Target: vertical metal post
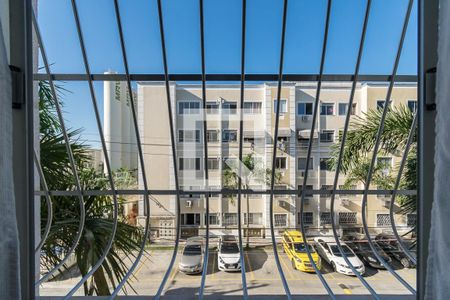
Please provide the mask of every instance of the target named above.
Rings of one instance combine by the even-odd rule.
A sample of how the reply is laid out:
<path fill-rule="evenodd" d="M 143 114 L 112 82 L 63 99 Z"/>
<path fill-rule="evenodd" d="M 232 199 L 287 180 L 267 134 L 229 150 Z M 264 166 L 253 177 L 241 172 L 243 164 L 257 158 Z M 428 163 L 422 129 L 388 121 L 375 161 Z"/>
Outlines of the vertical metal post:
<path fill-rule="evenodd" d="M 13 149 L 14 183 L 19 239 L 20 274 L 21 294 L 23 299 L 34 299 L 35 294 L 34 287 L 34 280 L 35 268 L 34 259 L 34 198 L 33 194 L 34 184 L 33 153 L 33 103 L 32 80 L 32 43 L 31 16 L 30 14 L 32 9 L 31 0 L 9 0 L 10 58 L 10 65 L 17 67 L 23 72 L 24 86 L 23 95 L 25 100 L 23 105 L 18 109 L 13 109 Z"/>
<path fill-rule="evenodd" d="M 418 154 L 418 172 L 419 176 L 418 189 L 418 204 L 417 208 L 418 218 L 417 233 L 418 247 L 417 252 L 418 256 L 417 273 L 417 291 L 418 299 L 424 299 L 425 291 L 425 282 L 427 271 L 428 246 L 431 218 L 431 210 L 434 191 L 434 160 L 435 138 L 435 122 L 436 112 L 433 107 L 427 106 L 425 102 L 431 100 L 430 97 L 434 97 L 434 88 L 429 85 L 428 90 L 425 88 L 427 84 L 426 79 L 427 74 L 436 69 L 437 62 L 438 20 L 439 0 L 419 0 L 418 4 L 419 19 L 418 38 L 419 44 L 418 55 L 419 97 Z"/>

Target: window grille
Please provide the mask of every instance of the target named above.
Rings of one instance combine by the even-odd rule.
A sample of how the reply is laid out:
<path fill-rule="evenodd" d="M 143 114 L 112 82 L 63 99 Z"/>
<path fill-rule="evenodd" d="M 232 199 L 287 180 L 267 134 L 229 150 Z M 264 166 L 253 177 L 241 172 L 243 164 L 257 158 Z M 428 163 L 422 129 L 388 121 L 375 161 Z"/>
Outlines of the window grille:
<path fill-rule="evenodd" d="M 339 224 L 344 225 L 353 225 L 357 224 L 357 213 L 355 212 L 339 212 Z"/>
<path fill-rule="evenodd" d="M 332 223 L 331 220 L 331 213 L 329 212 L 320 212 L 320 225 L 322 226 L 326 225 L 330 225 Z"/>
<path fill-rule="evenodd" d="M 327 9 L 319 74 L 313 75 L 283 74 L 284 43 L 286 28 L 287 10 L 287 0 L 284 1 L 282 23 L 281 54 L 278 74 L 267 76 L 263 74 L 245 74 L 245 15 L 246 1 L 243 1 L 242 44 L 242 65 L 241 74 L 205 74 L 205 56 L 203 18 L 203 1 L 200 1 L 200 28 L 202 74 L 169 74 L 165 44 L 162 1 L 158 0 L 159 29 L 161 37 L 161 48 L 163 55 L 164 74 L 130 74 L 129 69 L 118 1 L 114 1 L 114 6 L 125 74 L 91 74 L 76 6 L 76 1 L 72 1 L 76 27 L 82 51 L 86 74 L 52 74 L 35 18 L 34 25 L 41 51 L 46 74 L 36 74 L 37 80 L 48 80 L 53 87 L 53 80 L 83 80 L 89 83 L 93 103 L 95 103 L 94 80 L 118 80 L 127 81 L 127 99 L 134 99 L 131 81 L 164 81 L 170 118 L 169 123 L 171 138 L 171 153 L 173 160 L 174 176 L 174 189 L 167 191 L 150 191 L 146 183 L 152 180 L 147 180 L 143 158 L 144 154 L 141 143 L 135 115 L 133 113 L 133 124 L 136 134 L 136 141 L 143 187 L 137 191 L 128 191 L 143 197 L 146 222 L 143 243 L 139 252 L 129 271 L 113 292 L 112 298 L 117 295 L 133 272 L 143 256 L 146 241 L 149 235 L 150 215 L 149 204 L 158 194 L 175 196 L 176 208 L 176 227 L 173 231 L 176 237 L 174 251 L 167 270 L 154 298 L 159 299 L 163 292 L 166 283 L 174 267 L 178 249 L 180 233 L 179 225 L 200 225 L 200 213 L 180 213 L 180 195 L 184 191 L 179 182 L 177 170 L 200 170 L 201 158 L 189 158 L 177 156 L 175 138 L 176 128 L 174 129 L 171 106 L 172 102 L 169 81 L 187 81 L 202 80 L 202 105 L 197 101 L 178 101 L 174 106 L 179 115 L 200 115 L 202 107 L 206 107 L 206 114 L 218 114 L 221 109 L 224 114 L 236 114 L 239 108 L 250 109 L 259 113 L 263 106 L 245 104 L 244 99 L 245 81 L 269 81 L 277 78 L 277 96 L 273 103 L 274 121 L 273 140 L 278 141 L 279 116 L 288 112 L 288 101 L 280 98 L 283 81 L 307 81 L 317 83 L 316 95 L 314 103 L 297 103 L 297 115 L 311 115 L 311 132 L 315 133 L 316 115 L 335 116 L 335 103 L 320 103 L 321 82 L 328 80 L 348 81 L 352 83 L 349 104 L 344 107 L 338 106 L 338 114 L 343 115 L 345 110 L 347 116 L 341 140 L 344 145 L 346 133 L 349 127 L 348 117 L 355 112 L 353 100 L 356 83 L 363 81 L 389 81 L 388 93 L 379 108 L 383 110 L 384 115 L 390 103 L 390 97 L 395 80 L 399 81 L 403 78 L 412 81 L 409 77 L 401 77 L 396 74 L 411 9 L 412 1 L 408 4 L 401 36 L 392 74 L 377 76 L 360 75 L 359 70 L 363 49 L 367 25 L 370 13 L 371 1 L 368 1 L 363 26 L 354 75 L 349 76 L 345 75 L 339 76 L 323 74 L 325 62 L 330 16 L 332 9 L 331 1 L 327 1 Z M 287 227 L 288 214 L 273 214 L 275 175 L 277 160 L 277 146 L 274 142 L 270 187 L 264 194 L 270 196 L 270 232 L 275 260 L 287 297 L 291 297 L 290 290 L 279 261 L 275 237 L 274 227 Z M 206 79 L 213 81 L 241 81 L 241 98 L 239 103 L 226 101 L 221 103 L 206 102 Z M 238 130 L 225 129 L 222 132 L 207 130 L 207 122 L 203 121 L 203 127 L 205 154 L 208 150 L 207 142 L 218 141 L 221 134 L 223 142 L 237 142 Z M 313 160 L 311 151 L 313 142 L 307 139 L 308 149 L 306 157 L 298 158 L 298 169 L 304 171 L 303 186 L 308 186 L 308 171 L 313 169 Z M 333 223 L 334 202 L 340 169 L 337 167 L 334 184 L 326 187 L 334 192 L 331 195 L 331 213 L 320 212 L 320 222 Z M 238 206 L 239 213 L 223 213 L 223 226 L 241 225 L 241 205 Z M 374 191 L 369 189 L 373 167 L 373 161 L 369 171 L 369 181 L 358 195 L 363 195 L 362 214 L 364 230 L 367 236 L 364 212 L 368 195 Z M 210 214 L 208 196 L 212 192 L 208 190 L 195 195 L 205 195 L 206 212 L 204 221 L 209 219 L 206 225 L 219 223 L 218 215 Z M 339 224 L 357 224 L 357 212 L 338 212 Z M 316 273 L 330 296 L 335 296 L 313 262 Z M 359 273 L 353 270 L 358 278 L 373 296 L 377 294 Z M 241 273 L 244 298 L 247 297 L 245 270 L 245 264 L 243 264 Z M 394 270 L 387 268 L 408 290 L 415 294 L 414 289 L 400 278 Z M 306 224 L 310 221 L 306 217 L 310 212 L 303 212 L 304 200 L 300 202 L 301 220 Z M 115 197 L 116 191 L 111 183 L 111 191 L 86 191 Z M 83 195 L 80 188 L 76 191 L 51 191 L 57 193 L 72 193 L 83 201 Z M 95 271 L 94 269 L 87 277 L 83 279 L 68 293 L 72 295 Z M 205 180 L 208 180 L 209 161 L 208 156 L 204 154 Z M 238 199 L 248 191 L 242 191 L 242 184 L 240 183 L 232 195 L 237 193 Z M 203 274 L 199 293 L 201 299 L 205 285 L 206 270 Z M 239 146 L 240 160 L 242 157 L 242 134 L 240 134 Z M 38 285 L 46 281 L 51 275 L 46 274 L 39 280 Z M 391 196 L 395 201 L 395 193 L 400 193 L 398 183 Z M 190 139 L 183 131 L 180 143 Z M 243 132 L 243 121 L 241 117 L 239 132 Z M 195 133 L 192 139 L 200 141 L 200 136 Z M 408 141 L 404 154 L 407 154 L 411 141 Z M 411 132 L 415 131 L 416 119 L 415 116 Z M 206 239 L 208 242 L 209 234 L 208 227 L 206 227 Z M 253 221 L 256 215 L 249 216 L 249 223 Z M 241 230 L 239 226 L 239 237 L 242 249 Z M 107 171 L 111 176 L 111 168 L 105 164 Z M 378 141 L 378 135 L 374 153 L 377 154 Z M 205 263 L 207 264 L 208 258 L 206 246 Z M 352 107 L 352 112 L 348 114 L 348 106 Z M 380 123 L 380 129 L 384 123 L 384 117 Z M 312 190 L 313 195 L 321 192 Z M 84 219 L 80 224 L 81 229 L 84 225 Z M 240 255 L 243 262 L 243 253 L 241 249 Z M 299 191 L 292 191 L 294 196 Z M 286 193 L 292 192 L 286 188 Z M 226 194 L 222 190 L 219 194 Z M 80 235 L 74 245 L 78 243 Z M 105 155 L 109 152 L 104 149 Z M 404 155 L 402 162 L 406 161 Z M 302 194 L 302 200 L 306 196 Z M 62 266 L 63 262 L 56 269 Z"/>
<path fill-rule="evenodd" d="M 287 214 L 274 214 L 275 227 L 286 227 L 287 225 Z"/>
<path fill-rule="evenodd" d="M 238 220 L 237 219 L 238 215 L 235 213 L 224 213 L 223 225 L 226 226 L 234 226 L 238 224 Z"/>
<path fill-rule="evenodd" d="M 416 226 L 417 219 L 417 215 L 415 214 L 407 214 L 407 226 L 412 227 Z"/>
<path fill-rule="evenodd" d="M 313 212 L 304 212 L 303 215 L 303 224 L 306 225 L 313 225 L 314 221 L 313 214 Z M 300 224 L 300 214 L 298 214 L 298 219 Z"/>
<path fill-rule="evenodd" d="M 391 225 L 391 221 L 390 216 L 389 214 L 377 214 L 377 226 L 380 227 L 387 227 Z"/>

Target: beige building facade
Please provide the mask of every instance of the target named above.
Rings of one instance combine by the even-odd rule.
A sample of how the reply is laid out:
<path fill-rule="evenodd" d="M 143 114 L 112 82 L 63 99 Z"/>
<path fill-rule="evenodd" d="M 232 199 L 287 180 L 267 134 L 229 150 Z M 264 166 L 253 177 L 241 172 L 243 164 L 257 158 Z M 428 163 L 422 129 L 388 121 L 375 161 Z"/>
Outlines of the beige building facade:
<path fill-rule="evenodd" d="M 331 146 L 338 142 L 339 135 L 344 126 L 346 111 L 351 109 L 352 118 L 363 117 L 368 110 L 383 107 L 388 85 L 379 83 L 359 83 L 356 88 L 353 107 L 347 108 L 352 83 L 329 82 L 322 85 L 318 120 L 314 134 L 312 153 L 308 173 L 307 188 L 315 190 L 330 189 L 336 173 L 328 168 L 327 160 L 331 154 Z M 312 82 L 283 83 L 281 94 L 279 129 L 277 145 L 276 168 L 281 178 L 276 184 L 275 189 L 301 189 L 305 173 L 305 166 L 317 85 Z M 137 86 L 137 101 L 138 121 L 148 186 L 150 190 L 175 190 L 175 176 L 172 153 L 165 84 L 140 82 Z M 206 186 L 205 177 L 202 91 L 200 84 L 182 84 L 170 83 L 171 105 L 175 130 L 178 174 L 180 187 L 185 191 L 203 190 Z M 206 112 L 207 124 L 209 188 L 215 190 L 227 187 L 223 172 L 226 165 L 234 166 L 237 161 L 239 150 L 239 110 L 240 88 L 239 84 L 209 84 L 206 91 L 207 103 Z M 245 89 L 243 144 L 244 156 L 251 153 L 260 170 L 271 170 L 272 166 L 277 88 L 275 83 L 246 84 Z M 250 227 L 248 235 L 261 237 L 270 236 L 270 223 L 269 218 L 270 196 L 260 195 L 242 196 L 243 228 Z M 150 210 L 152 234 L 156 237 L 173 237 L 176 211 L 176 197 L 172 195 L 155 195 L 150 196 Z M 212 234 L 237 233 L 237 197 L 213 196 L 209 197 L 210 205 L 210 229 Z M 309 233 L 330 234 L 330 197 L 325 195 L 305 196 L 303 217 Z M 186 194 L 181 197 L 181 213 L 182 235 L 187 236 L 205 233 L 205 196 L 193 194 Z M 300 197 L 296 195 L 275 195 L 274 200 L 274 217 L 276 233 L 280 233 L 286 228 L 300 228 Z M 361 231 L 361 195 L 340 195 L 336 197 L 335 216 L 341 231 Z M 369 227 L 376 231 L 389 229 L 389 196 L 370 195 L 368 199 L 367 218 Z M 391 99 L 394 106 L 403 104 L 414 111 L 417 105 L 417 89 L 414 83 L 398 83 L 394 88 Z M 263 175 L 249 176 L 248 187 L 256 191 L 269 189 L 270 185 Z M 406 229 L 415 222 L 415 215 L 398 215 L 395 220 L 399 226 Z M 397 155 L 382 157 L 384 163 L 390 164 L 395 174 L 402 152 Z M 139 205 L 139 217 L 142 223 L 145 216 L 142 199 Z M 143 188 L 142 169 L 138 166 L 139 188 Z M 345 174 L 341 174 L 338 185 L 341 189 L 345 181 Z M 351 189 L 363 189 L 363 184 L 357 184 Z"/>

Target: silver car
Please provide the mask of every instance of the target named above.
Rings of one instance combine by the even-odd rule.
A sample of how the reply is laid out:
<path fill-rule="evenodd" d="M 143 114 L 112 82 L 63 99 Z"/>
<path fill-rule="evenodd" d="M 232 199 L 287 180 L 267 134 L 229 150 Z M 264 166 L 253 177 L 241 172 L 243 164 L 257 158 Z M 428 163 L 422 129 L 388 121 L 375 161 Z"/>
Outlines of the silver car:
<path fill-rule="evenodd" d="M 203 268 L 203 251 L 204 253 L 203 244 L 203 239 L 198 237 L 196 238 L 191 238 L 187 240 L 179 263 L 179 270 L 184 273 L 189 274 L 197 274 L 202 272 Z"/>

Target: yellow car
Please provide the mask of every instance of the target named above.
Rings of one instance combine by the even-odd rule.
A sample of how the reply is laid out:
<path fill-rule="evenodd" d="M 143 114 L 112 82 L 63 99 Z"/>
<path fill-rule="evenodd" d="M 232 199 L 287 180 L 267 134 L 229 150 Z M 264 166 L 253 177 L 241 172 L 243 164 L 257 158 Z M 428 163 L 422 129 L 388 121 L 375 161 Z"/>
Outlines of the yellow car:
<path fill-rule="evenodd" d="M 283 233 L 282 246 L 284 251 L 287 255 L 291 262 L 294 269 L 306 272 L 314 272 L 314 269 L 309 259 L 308 255 L 306 251 L 306 245 L 304 242 L 301 232 L 294 230 L 288 230 Z M 318 254 L 314 249 L 310 242 L 308 244 L 313 260 L 317 266 L 320 271 L 321 265 L 320 258 Z"/>

